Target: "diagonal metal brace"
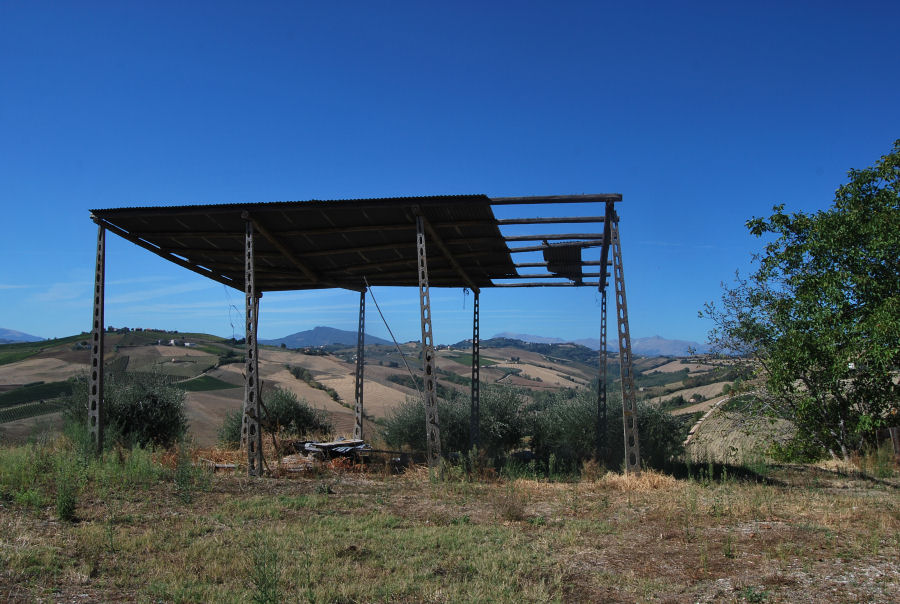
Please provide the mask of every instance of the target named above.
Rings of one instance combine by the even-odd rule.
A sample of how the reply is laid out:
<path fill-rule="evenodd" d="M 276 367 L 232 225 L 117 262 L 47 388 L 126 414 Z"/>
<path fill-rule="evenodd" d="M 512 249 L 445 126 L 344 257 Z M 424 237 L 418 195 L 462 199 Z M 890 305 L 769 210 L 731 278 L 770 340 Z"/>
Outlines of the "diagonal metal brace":
<path fill-rule="evenodd" d="M 423 224 L 426 232 L 432 243 L 434 243 L 452 266 L 476 295 L 480 292 L 479 288 L 465 270 L 458 262 L 447 246 L 427 219 L 423 216 L 419 207 L 414 207 L 413 211 L 417 219 L 417 229 L 420 220 Z"/>
<path fill-rule="evenodd" d="M 440 429 L 438 416 L 436 387 L 435 354 L 433 340 L 425 238 L 425 229 L 423 216 L 416 216 L 417 230 L 417 249 L 422 339 L 424 395 L 424 400 L 426 420 L 427 454 L 428 463 L 430 468 L 438 468 L 441 461 L 441 452 Z"/>

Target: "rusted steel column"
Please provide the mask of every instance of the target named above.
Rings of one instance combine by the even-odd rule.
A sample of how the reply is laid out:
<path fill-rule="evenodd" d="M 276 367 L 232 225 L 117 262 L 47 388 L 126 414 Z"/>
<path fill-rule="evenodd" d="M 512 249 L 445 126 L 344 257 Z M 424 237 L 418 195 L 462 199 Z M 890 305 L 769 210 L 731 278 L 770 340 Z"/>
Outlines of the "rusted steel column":
<path fill-rule="evenodd" d="M 355 417 L 354 438 L 359 439 L 363 439 L 363 395 L 364 373 L 365 316 L 365 308 L 366 288 L 360 292 L 360 298 L 358 328 L 357 356 L 355 382 Z"/>
<path fill-rule="evenodd" d="M 470 447 L 476 447 L 480 446 L 480 361 L 479 291 L 474 289 L 472 353 L 471 394 L 470 421 Z"/>
<path fill-rule="evenodd" d="M 103 451 L 104 425 L 105 418 L 103 394 L 104 378 L 104 300 L 105 278 L 105 228 L 100 224 L 98 231 L 95 272 L 95 286 L 93 304 L 93 309 L 90 386 L 88 405 L 88 421 L 91 438 L 98 454 Z"/>
<path fill-rule="evenodd" d="M 259 298 L 255 288 L 255 276 L 253 223 L 244 215 L 246 223 L 245 242 L 245 343 L 246 350 L 245 367 L 245 393 L 242 418 L 242 446 L 246 446 L 248 458 L 248 476 L 261 476 L 263 471 L 262 444 L 260 425 L 260 386 L 258 374 L 258 352 L 257 337 Z"/>
<path fill-rule="evenodd" d="M 596 436 L 596 454 L 599 461 L 605 457 L 607 441 L 607 392 L 608 388 L 607 377 L 607 364 L 608 358 L 607 343 L 607 295 L 605 287 L 601 284 L 601 320 L 600 355 L 598 389 L 598 401 Z"/>
<path fill-rule="evenodd" d="M 418 275 L 420 299 L 420 308 L 422 335 L 423 373 L 426 422 L 427 456 L 429 467 L 437 469 L 441 460 L 441 444 L 436 392 L 436 382 L 430 301 L 425 240 L 425 230 L 422 216 L 416 216 L 417 236 Z"/>
<path fill-rule="evenodd" d="M 632 362 L 632 357 L 625 289 L 621 246 L 618 225 L 618 215 L 611 224 L 611 245 L 613 253 L 613 266 L 617 313 L 620 370 L 622 394 L 625 452 L 625 472 L 640 475 L 640 460 L 635 389 Z"/>

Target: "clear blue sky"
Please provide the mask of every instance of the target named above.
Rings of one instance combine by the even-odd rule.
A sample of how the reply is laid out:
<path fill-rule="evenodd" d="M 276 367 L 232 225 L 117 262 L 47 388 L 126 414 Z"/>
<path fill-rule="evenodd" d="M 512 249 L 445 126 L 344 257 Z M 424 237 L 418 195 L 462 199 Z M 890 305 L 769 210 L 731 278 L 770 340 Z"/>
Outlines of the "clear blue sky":
<path fill-rule="evenodd" d="M 827 207 L 848 169 L 869 166 L 900 136 L 897 2 L 630 2 L 0 2 L 0 197 L 3 213 L 0 325 L 49 338 L 89 329 L 95 231 L 88 209 L 122 206 L 478 193 L 496 196 L 621 192 L 619 207 L 632 334 L 703 341 L 708 327 L 696 313 L 761 245 L 747 235 L 743 222 L 783 202 L 793 211 Z M 242 296 L 109 235 L 106 324 L 203 331 L 242 336 Z M 482 294 L 482 335 L 511 331 L 569 338 L 598 337 L 599 297 L 590 289 L 486 291 Z M 350 291 L 266 295 L 262 304 L 260 336 L 270 339 L 322 324 L 355 330 L 357 295 Z M 460 291 L 433 291 L 435 341 L 452 342 L 470 336 L 471 304 Z M 419 339 L 416 290 L 374 291 L 399 339 Z M 375 312 L 369 313 L 370 333 L 387 336 Z"/>

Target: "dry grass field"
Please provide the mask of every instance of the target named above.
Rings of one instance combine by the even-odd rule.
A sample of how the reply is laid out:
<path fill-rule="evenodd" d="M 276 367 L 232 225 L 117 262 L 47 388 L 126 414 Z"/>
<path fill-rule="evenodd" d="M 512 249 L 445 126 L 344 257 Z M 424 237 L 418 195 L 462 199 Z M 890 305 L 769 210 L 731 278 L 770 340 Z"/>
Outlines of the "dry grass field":
<path fill-rule="evenodd" d="M 319 602 L 895 602 L 900 600 L 900 473 L 884 460 L 859 467 L 766 466 L 765 451 L 789 426 L 753 423 L 748 417 L 718 411 L 701 425 L 685 456 L 695 464 L 686 480 L 647 471 L 638 479 L 605 472 L 589 463 L 581 477 L 558 476 L 551 480 L 486 470 L 473 477 L 450 465 L 440 481 L 420 467 L 395 476 L 377 465 L 364 472 L 345 464 L 316 466 L 287 478 L 246 478 L 240 452 L 211 449 L 226 412 L 239 408 L 243 397 L 241 352 L 218 342 L 198 350 L 136 345 L 110 348 L 110 357 L 127 356 L 129 368 L 172 363 L 181 378 L 196 374 L 195 362 L 228 361 L 203 371 L 203 380 L 220 390 L 187 391 L 187 407 L 193 451 L 179 463 L 177 451 L 110 450 L 103 458 L 82 457 L 59 432 L 59 413 L 0 424 L 0 594 L 6 601 Z M 259 358 L 263 386 L 287 388 L 329 414 L 337 435 L 350 436 L 353 426 L 354 365 L 346 354 L 318 356 L 265 348 Z M 595 376 L 591 367 L 514 349 L 485 349 L 482 379 L 540 390 L 582 384 Z M 83 372 L 82 352 L 63 347 L 0 366 L 0 382 L 11 387 L 36 381 L 61 381 Z M 389 378 L 409 374 L 382 350 L 367 364 L 366 412 L 379 419 L 416 391 Z M 686 396 L 698 391 L 716 401 L 722 382 L 675 391 L 686 367 L 694 378 L 713 368 L 660 358 L 638 360 L 656 387 Z M 465 351 L 440 351 L 438 369 L 469 377 Z M 209 474 L 202 459 L 238 461 L 237 473 Z M 735 464 L 730 474 L 706 464 L 711 460 Z M 65 516 L 58 511 L 66 493 L 72 506 Z M 301 380 L 289 370 L 300 367 L 310 372 Z M 335 390 L 344 405 L 315 384 Z M 378 426 L 366 421 L 367 435 L 375 435 Z M 445 379 L 444 384 L 465 390 L 465 386 Z M 280 467 L 270 450 L 269 467 Z"/>
<path fill-rule="evenodd" d="M 810 468 L 770 468 L 762 477 L 682 480 L 647 471 L 639 478 L 594 472 L 577 481 L 483 478 L 471 480 L 450 468 L 444 480 L 432 480 L 423 468 L 397 475 L 357 472 L 326 466 L 289 480 L 171 471 L 172 455 L 151 457 L 141 452 L 115 452 L 80 469 L 73 519 L 60 521 L 54 512 L 53 460 L 58 442 L 36 447 L 0 450 L 0 486 L 0 597 L 10 601 L 244 602 L 248 601 L 377 602 L 896 602 L 900 593 L 900 499 L 897 479 L 876 481 Z M 25 488 L 8 471 L 27 463 L 51 465 Z M 223 452 L 197 451 L 196 456 L 214 456 Z"/>

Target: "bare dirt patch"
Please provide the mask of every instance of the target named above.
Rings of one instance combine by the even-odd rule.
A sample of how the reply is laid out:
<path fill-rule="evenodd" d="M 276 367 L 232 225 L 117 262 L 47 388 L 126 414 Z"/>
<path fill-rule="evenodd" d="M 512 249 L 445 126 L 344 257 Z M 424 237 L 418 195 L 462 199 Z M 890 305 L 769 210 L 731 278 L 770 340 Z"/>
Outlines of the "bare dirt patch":
<path fill-rule="evenodd" d="M 0 445 L 17 444 L 22 444 L 33 438 L 45 433 L 56 434 L 62 431 L 63 425 L 63 414 L 58 412 L 0 424 Z"/>
<path fill-rule="evenodd" d="M 662 373 L 675 373 L 687 369 L 689 373 L 707 372 L 716 368 L 714 365 L 699 363 L 685 363 L 680 360 L 674 360 L 670 362 L 654 368 L 646 373 L 653 373 L 657 372 Z"/>
<path fill-rule="evenodd" d="M 0 365 L 0 383 L 13 384 L 22 384 L 39 381 L 52 382 L 65 380 L 87 372 L 89 364 L 74 363 L 55 358 L 32 358 L 10 364 Z"/>
<path fill-rule="evenodd" d="M 697 387 L 687 388 L 675 391 L 668 394 L 649 399 L 650 404 L 658 404 L 673 397 L 682 396 L 686 402 L 697 393 L 707 399 L 715 398 L 721 395 L 723 387 L 732 382 L 723 381 Z"/>
<path fill-rule="evenodd" d="M 682 415 L 708 411 L 710 409 L 728 397 L 726 396 L 719 396 L 699 403 L 671 411 L 671 415 Z"/>
<path fill-rule="evenodd" d="M 711 461 L 736 464 L 746 463 L 755 459 L 763 459 L 773 443 L 786 441 L 793 433 L 793 427 L 788 421 L 768 418 L 754 417 L 739 413 L 719 410 L 714 411 L 699 425 L 686 449 L 686 454 L 695 462 Z"/>

